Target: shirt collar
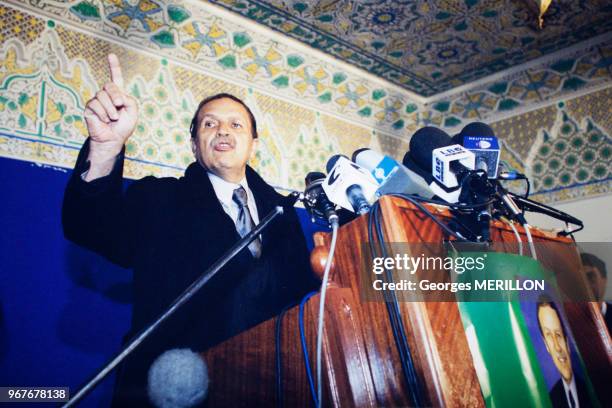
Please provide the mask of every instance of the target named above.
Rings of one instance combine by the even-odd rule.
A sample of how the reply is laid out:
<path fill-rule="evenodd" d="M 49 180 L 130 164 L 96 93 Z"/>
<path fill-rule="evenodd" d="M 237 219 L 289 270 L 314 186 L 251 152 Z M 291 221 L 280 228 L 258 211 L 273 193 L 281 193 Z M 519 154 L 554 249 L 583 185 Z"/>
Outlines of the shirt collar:
<path fill-rule="evenodd" d="M 246 178 L 245 176 L 238 184 L 229 182 L 209 171 L 206 172 L 210 180 L 216 195 L 219 200 L 222 204 L 230 206 L 233 202 L 232 195 L 233 197 L 233 191 L 240 186 L 244 188 L 247 193 L 247 198 L 250 194 L 250 192 Z"/>
<path fill-rule="evenodd" d="M 565 392 L 566 397 L 568 401 L 568 406 L 569 404 L 569 390 L 572 393 L 575 404 L 575 406 L 579 406 L 578 400 L 577 389 L 575 379 L 575 373 L 573 373 L 572 378 L 572 379 L 569 384 L 565 382 L 565 381 L 562 377 L 561 379 Z"/>

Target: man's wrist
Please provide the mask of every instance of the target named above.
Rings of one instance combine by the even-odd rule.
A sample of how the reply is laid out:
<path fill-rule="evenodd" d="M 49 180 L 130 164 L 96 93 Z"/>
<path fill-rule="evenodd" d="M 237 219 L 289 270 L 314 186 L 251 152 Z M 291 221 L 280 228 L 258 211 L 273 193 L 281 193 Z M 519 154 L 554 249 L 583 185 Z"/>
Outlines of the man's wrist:
<path fill-rule="evenodd" d="M 112 171 L 118 158 L 122 152 L 123 146 L 97 144 L 95 141 L 90 141 L 89 153 L 87 159 L 88 165 L 88 170 L 81 174 L 82 179 L 87 182 L 109 175 Z"/>

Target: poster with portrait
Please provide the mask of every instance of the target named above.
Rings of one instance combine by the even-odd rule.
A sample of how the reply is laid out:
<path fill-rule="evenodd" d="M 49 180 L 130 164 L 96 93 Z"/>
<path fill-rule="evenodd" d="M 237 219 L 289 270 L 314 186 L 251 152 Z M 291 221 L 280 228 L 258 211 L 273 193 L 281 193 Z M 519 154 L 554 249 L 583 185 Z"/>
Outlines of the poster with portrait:
<path fill-rule="evenodd" d="M 600 406 L 596 398 L 594 392 L 578 350 L 562 305 L 549 290 L 539 292 L 534 302 L 533 292 L 529 297 L 529 301 L 523 299 L 520 303 L 523 316 L 549 395 L 553 407 L 595 407 Z"/>

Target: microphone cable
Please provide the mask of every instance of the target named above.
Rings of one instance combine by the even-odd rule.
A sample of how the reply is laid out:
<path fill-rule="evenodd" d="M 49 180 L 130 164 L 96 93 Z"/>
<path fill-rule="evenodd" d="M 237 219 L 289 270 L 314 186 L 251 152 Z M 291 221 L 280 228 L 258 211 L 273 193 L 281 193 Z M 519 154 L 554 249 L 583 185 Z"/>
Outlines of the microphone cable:
<path fill-rule="evenodd" d="M 312 399 L 315 405 L 315 408 L 318 408 L 317 394 L 315 390 L 314 381 L 312 373 L 306 339 L 305 335 L 304 320 L 304 307 L 307 301 L 314 295 L 318 293 L 317 291 L 313 291 L 304 296 L 304 297 L 300 303 L 299 308 L 299 316 L 298 321 L 300 336 L 307 379 L 308 379 Z"/>
<path fill-rule="evenodd" d="M 336 245 L 339 225 L 338 220 L 334 220 L 331 224 L 332 228 L 332 238 L 330 246 L 330 251 L 327 258 L 321 289 L 321 294 L 319 302 L 318 328 L 317 335 L 316 357 L 317 379 L 317 394 L 318 408 L 322 407 L 322 345 L 324 317 L 324 309 L 327 287 L 328 280 Z"/>
<path fill-rule="evenodd" d="M 511 230 L 512 229 L 518 244 L 519 254 L 521 257 L 523 254 L 523 243 L 519 233 L 515 226 L 513 221 L 509 220 L 505 217 L 500 217 L 499 219 L 510 226 Z"/>
<path fill-rule="evenodd" d="M 406 331 L 401 316 L 398 299 L 394 292 L 388 293 L 384 291 L 385 302 L 393 335 L 399 355 L 405 382 L 412 398 L 413 405 L 417 407 L 424 406 L 424 398 L 422 388 L 417 375 L 414 363 L 407 340 Z M 455 237 L 459 241 L 465 242 L 466 239 L 452 230 L 421 203 L 426 202 L 463 210 L 477 209 L 490 204 L 493 200 L 472 205 L 450 205 L 445 202 L 426 199 L 413 195 L 392 193 L 388 195 L 400 198 L 410 202 L 431 219 L 449 236 Z M 368 232 L 371 254 L 376 257 L 380 251 L 384 258 L 387 254 L 380 218 L 380 205 L 378 200 L 373 206 L 369 216 Z M 391 272 L 385 268 L 384 276 L 387 282 L 394 282 Z M 378 240 L 379 252 L 374 243 L 374 229 Z"/>
<path fill-rule="evenodd" d="M 419 407 L 423 406 L 423 397 L 413 360 L 407 340 L 406 332 L 402 319 L 397 298 L 394 292 L 388 293 L 386 290 L 384 293 L 386 306 L 393 335 L 399 355 L 405 382 L 410 394 L 414 406 Z M 371 252 L 373 256 L 377 256 L 378 252 L 374 243 L 374 229 L 375 227 L 380 250 L 383 257 L 387 256 L 380 220 L 380 205 L 378 200 L 373 206 L 369 216 L 368 231 Z M 389 270 L 385 268 L 385 278 L 388 282 L 392 282 L 393 278 Z"/>
<path fill-rule="evenodd" d="M 523 225 L 527 238 L 531 254 L 534 260 L 538 260 L 536 251 L 533 239 L 531 232 L 531 227 L 528 223 L 524 223 Z"/>

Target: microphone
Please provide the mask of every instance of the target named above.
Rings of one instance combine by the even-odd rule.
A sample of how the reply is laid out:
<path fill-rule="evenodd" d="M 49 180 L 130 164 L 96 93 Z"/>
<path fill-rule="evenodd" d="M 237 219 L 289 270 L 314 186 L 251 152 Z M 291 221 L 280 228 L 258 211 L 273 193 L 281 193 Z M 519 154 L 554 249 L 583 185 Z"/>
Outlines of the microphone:
<path fill-rule="evenodd" d="M 430 198 L 434 195 L 423 177 L 388 156 L 367 148 L 363 148 L 355 151 L 352 157 L 354 162 L 369 171 L 380 186 L 376 192 L 377 197 L 387 194 L 397 193 L 404 194 L 415 194 L 425 198 Z"/>
<path fill-rule="evenodd" d="M 465 126 L 458 135 L 453 136 L 452 143 L 460 144 L 466 149 L 475 154 L 475 169 L 486 171 L 488 179 L 493 179 L 497 178 L 501 149 L 498 140 L 490 126 L 481 122 L 474 122 Z"/>
<path fill-rule="evenodd" d="M 540 213 L 564 222 L 580 226 L 583 227 L 583 222 L 580 220 L 564 212 L 554 208 L 510 192 L 506 193 L 517 203 L 517 205 L 525 211 Z"/>
<path fill-rule="evenodd" d="M 451 144 L 451 140 L 447 133 L 435 127 L 423 127 L 415 132 L 409 142 L 409 149 L 401 162 L 404 166 L 424 179 L 432 193 L 449 203 L 457 203 L 461 192 L 461 188 L 455 188 L 449 189 L 442 185 L 433 177 L 432 166 L 432 154 L 433 150 Z"/>
<path fill-rule="evenodd" d="M 172 349 L 163 353 L 154 361 L 149 370 L 147 390 L 150 401 L 159 408 L 193 407 L 203 402 L 208 392 L 209 380 L 207 366 L 202 358 L 196 353 L 189 349 Z"/>
<path fill-rule="evenodd" d="M 309 172 L 305 178 L 305 187 L 303 203 L 307 210 L 314 216 L 325 219 L 331 224 L 338 223 L 339 219 L 338 214 L 336 213 L 334 204 L 329 200 L 322 186 L 323 183 L 326 177 L 324 173 L 320 172 Z"/>
<path fill-rule="evenodd" d="M 334 155 L 329 160 L 326 167 L 328 174 L 322 185 L 323 189 L 330 200 L 334 203 L 346 209 L 361 215 L 369 212 L 370 208 L 369 201 L 373 199 L 378 188 L 378 183 L 367 170 L 356 164 L 343 155 Z"/>
<path fill-rule="evenodd" d="M 404 158 L 404 165 L 410 168 L 408 164 L 405 163 L 407 160 L 414 163 L 418 167 L 426 171 L 429 175 L 433 174 L 432 167 L 432 151 L 435 149 L 450 145 L 451 144 L 451 140 L 447 133 L 435 127 L 428 126 L 420 129 L 415 132 L 409 142 L 409 150 Z"/>
<path fill-rule="evenodd" d="M 432 165 L 434 178 L 448 188 L 458 187 L 466 176 L 470 174 L 475 168 L 475 155 L 471 152 L 458 144 L 437 148 L 432 151 L 433 164 Z"/>
<path fill-rule="evenodd" d="M 459 213 L 455 214 L 461 221 L 456 228 L 475 240 L 485 241 L 489 239 L 489 222 L 491 217 L 487 203 L 489 199 L 495 192 L 494 188 L 488 180 L 484 171 L 475 171 L 475 155 L 458 144 L 453 144 L 450 136 L 443 131 L 434 127 L 425 127 L 416 131 L 410 141 L 410 149 L 404 157 L 403 164 L 410 168 L 419 169 L 425 180 L 429 182 L 430 189 L 439 197 L 449 203 L 457 203 L 471 205 L 481 205 L 478 209 L 474 208 L 472 213 Z"/>

